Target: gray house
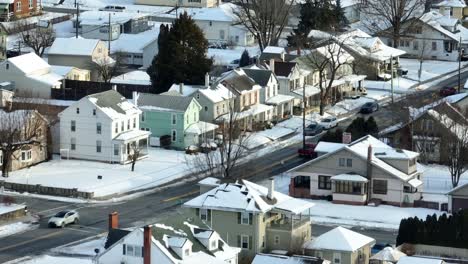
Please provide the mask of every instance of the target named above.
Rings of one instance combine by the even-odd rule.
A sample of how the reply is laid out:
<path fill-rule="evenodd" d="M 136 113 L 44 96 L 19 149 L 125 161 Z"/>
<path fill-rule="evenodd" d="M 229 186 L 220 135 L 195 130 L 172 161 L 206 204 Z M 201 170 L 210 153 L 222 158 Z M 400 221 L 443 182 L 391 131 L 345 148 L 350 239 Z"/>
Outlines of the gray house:
<path fill-rule="evenodd" d="M 468 183 L 461 185 L 451 190 L 448 194 L 449 199 L 448 200 L 448 206 L 449 212 L 455 212 L 459 210 L 468 209 Z"/>

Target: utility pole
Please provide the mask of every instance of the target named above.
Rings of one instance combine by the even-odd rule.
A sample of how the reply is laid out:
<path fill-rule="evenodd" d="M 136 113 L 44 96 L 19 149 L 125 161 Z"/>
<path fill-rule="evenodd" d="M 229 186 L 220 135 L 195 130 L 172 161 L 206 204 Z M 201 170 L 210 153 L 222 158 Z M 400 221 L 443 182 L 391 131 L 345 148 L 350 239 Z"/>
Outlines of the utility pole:
<path fill-rule="evenodd" d="M 391 101 L 393 105 L 394 101 L 394 81 L 393 79 L 394 75 L 394 71 L 393 66 L 394 68 L 393 61 L 393 56 L 390 57 L 391 69 Z"/>
<path fill-rule="evenodd" d="M 305 90 L 306 86 L 304 82 L 303 89 L 303 150 L 307 149 L 306 148 L 306 140 L 305 131 L 306 127 L 305 123 L 306 115 L 306 101 Z"/>
<path fill-rule="evenodd" d="M 458 50 L 459 54 L 458 63 L 458 93 L 460 93 L 461 89 L 461 63 L 462 55 L 463 51 L 461 47 L 462 41 L 462 37 L 460 36 L 459 46 Z"/>
<path fill-rule="evenodd" d="M 111 49 L 112 34 L 111 27 L 112 29 L 111 22 L 111 13 L 109 13 L 108 24 L 109 22 L 108 31 L 109 38 L 108 43 L 108 54 L 110 57 Z"/>
<path fill-rule="evenodd" d="M 77 14 L 75 26 L 76 30 L 75 34 L 76 32 L 76 36 L 74 37 L 78 38 L 79 36 L 79 14 L 80 12 L 79 7 L 79 3 L 74 2 L 76 3 L 77 12 L 76 10 Z"/>

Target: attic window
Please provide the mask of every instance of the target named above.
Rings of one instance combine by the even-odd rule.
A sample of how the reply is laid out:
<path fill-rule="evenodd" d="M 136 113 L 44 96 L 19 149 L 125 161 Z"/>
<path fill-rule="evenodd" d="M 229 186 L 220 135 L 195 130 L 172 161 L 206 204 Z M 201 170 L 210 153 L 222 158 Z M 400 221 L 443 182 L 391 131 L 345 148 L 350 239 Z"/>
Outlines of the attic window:
<path fill-rule="evenodd" d="M 93 116 L 97 115 L 96 114 L 96 109 L 93 109 Z"/>
<path fill-rule="evenodd" d="M 80 108 L 76 108 L 76 114 L 79 114 L 80 112 Z"/>
<path fill-rule="evenodd" d="M 6 70 L 9 70 L 9 63 L 7 63 L 6 66 Z"/>

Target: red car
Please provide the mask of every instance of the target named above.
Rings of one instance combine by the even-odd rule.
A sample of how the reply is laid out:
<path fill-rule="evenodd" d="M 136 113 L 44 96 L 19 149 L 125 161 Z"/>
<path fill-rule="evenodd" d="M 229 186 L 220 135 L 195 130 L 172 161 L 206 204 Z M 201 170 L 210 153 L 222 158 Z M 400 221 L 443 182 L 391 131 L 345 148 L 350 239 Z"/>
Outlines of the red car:
<path fill-rule="evenodd" d="M 450 96 L 456 94 L 458 93 L 456 92 L 458 92 L 456 88 L 452 87 L 446 87 L 442 88 L 439 92 L 439 95 L 443 97 Z"/>
<path fill-rule="evenodd" d="M 302 148 L 298 150 L 298 153 L 300 157 L 304 157 L 312 159 L 317 157 L 317 152 L 316 154 L 315 149 L 316 145 L 314 144 L 306 144 L 305 148 Z"/>

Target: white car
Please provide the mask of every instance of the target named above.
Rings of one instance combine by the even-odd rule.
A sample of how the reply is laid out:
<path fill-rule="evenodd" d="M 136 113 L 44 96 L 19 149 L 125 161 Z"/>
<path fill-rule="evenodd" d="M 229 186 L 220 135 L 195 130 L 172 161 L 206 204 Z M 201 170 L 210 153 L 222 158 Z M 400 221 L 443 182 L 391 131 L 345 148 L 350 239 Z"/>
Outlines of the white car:
<path fill-rule="evenodd" d="M 79 221 L 79 216 L 78 212 L 71 210 L 64 210 L 66 211 L 61 211 L 56 214 L 51 218 L 49 219 L 48 224 L 49 227 L 64 227 L 69 224 L 77 224 Z"/>
<path fill-rule="evenodd" d="M 338 121 L 336 117 L 330 116 L 332 117 L 327 117 L 322 119 L 319 124 L 325 129 L 329 129 L 338 126 Z"/>

